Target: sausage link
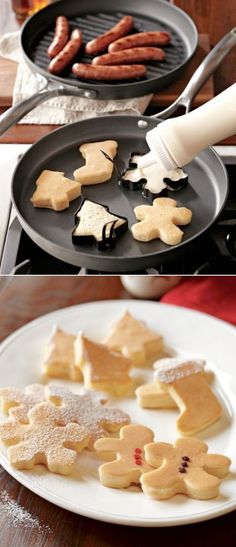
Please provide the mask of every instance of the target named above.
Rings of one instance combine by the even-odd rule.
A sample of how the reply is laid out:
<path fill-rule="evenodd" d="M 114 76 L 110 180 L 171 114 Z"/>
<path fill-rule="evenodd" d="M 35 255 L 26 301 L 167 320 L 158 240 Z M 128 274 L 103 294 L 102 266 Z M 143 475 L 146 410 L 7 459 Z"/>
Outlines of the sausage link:
<path fill-rule="evenodd" d="M 60 73 L 66 66 L 70 64 L 70 63 L 81 48 L 83 39 L 82 33 L 79 29 L 75 29 L 72 33 L 69 42 L 65 46 L 61 52 L 50 62 L 48 69 L 49 72 L 55 74 Z"/>
<path fill-rule="evenodd" d="M 109 80 L 113 81 L 118 80 L 129 80 L 138 78 L 144 76 L 146 73 L 146 68 L 144 65 L 106 66 L 97 66 L 90 64 L 77 63 L 72 66 L 72 70 L 75 75 L 79 78 L 86 79 L 104 81 Z"/>
<path fill-rule="evenodd" d="M 144 32 L 138 33 L 123 37 L 110 44 L 108 48 L 109 53 L 122 50 L 136 47 L 151 46 L 156 46 L 169 44 L 171 40 L 171 35 L 167 32 L 157 31 Z"/>
<path fill-rule="evenodd" d="M 165 58 L 165 54 L 163 50 L 159 48 L 153 47 L 143 47 L 139 48 L 132 48 L 115 52 L 102 55 L 94 58 L 91 64 L 98 65 L 111 65 L 130 64 L 138 62 L 161 61 Z"/>
<path fill-rule="evenodd" d="M 69 38 L 69 23 L 66 17 L 62 16 L 58 16 L 56 20 L 55 34 L 52 42 L 47 51 L 49 57 L 53 58 L 54 57 L 61 51 L 67 42 Z"/>
<path fill-rule="evenodd" d="M 131 29 L 132 29 L 134 25 L 134 21 L 132 16 L 127 15 L 122 18 L 111 30 L 94 39 L 86 44 L 85 48 L 85 52 L 88 54 L 94 55 L 102 51 L 104 51 L 109 44 L 115 41 L 119 38 L 129 33 Z"/>

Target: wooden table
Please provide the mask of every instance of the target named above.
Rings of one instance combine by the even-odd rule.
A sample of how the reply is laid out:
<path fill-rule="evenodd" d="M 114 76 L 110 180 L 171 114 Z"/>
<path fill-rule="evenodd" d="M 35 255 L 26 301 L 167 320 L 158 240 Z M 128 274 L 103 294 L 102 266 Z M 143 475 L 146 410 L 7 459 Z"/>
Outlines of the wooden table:
<path fill-rule="evenodd" d="M 236 26 L 236 1 L 234 0 L 169 0 L 174 4 L 181 8 L 193 18 L 197 26 L 199 33 L 208 33 L 210 38 L 210 45 L 213 46 L 219 41 L 224 34 L 228 32 Z M 214 84 L 215 92 L 219 93 L 231 85 L 236 81 L 236 47 L 234 47 L 220 66 L 214 75 Z"/>
<path fill-rule="evenodd" d="M 0 502 L 0 547 L 145 547 L 155 545 L 179 547 L 221 547 L 226 544 L 230 547 L 235 544 L 235 524 L 236 512 L 214 520 L 202 523 L 180 527 L 153 529 L 126 527 L 104 523 L 76 515 L 59 508 L 35 495 L 22 486 L 0 467 L 0 492 L 5 490 L 11 498 L 30 513 L 34 518 L 38 518 L 41 524 L 40 528 L 28 529 L 20 526 L 16 528 L 12 527 L 10 519 L 2 512 Z M 0 341 L 27 322 L 43 314 L 62 307 L 93 300 L 127 298 L 127 294 L 121 285 L 118 277 L 59 277 L 50 278 L 36 277 L 26 278 L 22 277 L 14 278 L 9 281 L 0 280 L 0 306 L 1 312 L 0 333 Z M 14 366 L 13 362 L 8 366 Z"/>

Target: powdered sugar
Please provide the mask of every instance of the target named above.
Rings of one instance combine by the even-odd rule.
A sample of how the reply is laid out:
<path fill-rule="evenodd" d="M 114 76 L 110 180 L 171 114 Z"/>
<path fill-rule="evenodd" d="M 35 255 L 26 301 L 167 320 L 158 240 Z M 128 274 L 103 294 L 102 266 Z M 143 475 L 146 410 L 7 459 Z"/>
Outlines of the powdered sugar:
<path fill-rule="evenodd" d="M 51 472 L 57 472 L 65 474 L 71 471 L 76 460 L 76 452 L 78 453 L 88 444 L 89 436 L 87 429 L 80 425 L 73 423 L 69 423 L 64 427 L 57 427 L 59 409 L 50 403 L 45 402 L 35 406 L 29 413 L 29 424 L 22 424 L 10 421 L 0 425 L 0 436 L 2 441 L 9 446 L 8 451 L 8 455 L 10 463 L 19 469 L 32 468 L 35 464 L 40 463 L 45 464 Z M 69 444 L 70 448 L 66 448 Z"/>
<path fill-rule="evenodd" d="M 155 370 L 154 374 L 154 378 L 161 382 L 166 383 L 171 383 L 187 376 L 201 372 L 206 364 L 204 360 L 199 359 L 193 360 L 189 359 L 185 360 L 182 358 L 166 358 L 159 360 L 153 365 Z"/>
<path fill-rule="evenodd" d="M 23 508 L 15 501 L 10 497 L 6 490 L 3 490 L 0 494 L 0 507 L 1 513 L 5 516 L 7 520 L 7 524 L 14 528 L 21 526 L 24 528 L 33 529 L 38 528 L 36 529 L 40 532 L 48 531 L 46 532 L 52 533 L 52 531 L 48 525 L 42 525 L 37 517 L 33 517 L 28 511 Z"/>
<path fill-rule="evenodd" d="M 65 425 L 71 422 L 75 422 L 81 424 L 91 433 L 92 441 L 107 434 L 107 431 L 118 429 L 123 425 L 128 424 L 130 420 L 129 416 L 120 409 L 113 407 L 108 407 L 101 404 L 99 398 L 88 392 L 84 394 L 75 394 L 63 386 L 57 385 L 50 385 L 47 389 L 50 400 L 55 403 L 62 405 L 58 407 L 59 421 L 60 425 Z"/>
<path fill-rule="evenodd" d="M 3 410 L 6 411 L 10 408 L 9 413 L 11 419 L 18 421 L 22 423 L 28 423 L 28 413 L 35 405 L 44 401 L 45 399 L 45 386 L 41 384 L 31 384 L 23 390 L 16 388 L 12 387 L 0 389 L 0 399 L 2 406 Z"/>
<path fill-rule="evenodd" d="M 88 395 L 93 401 L 98 403 L 103 404 L 107 402 L 107 395 L 101 391 L 93 391 L 84 387 L 80 389 L 78 394 L 81 395 Z M 49 385 L 50 387 L 50 384 Z"/>

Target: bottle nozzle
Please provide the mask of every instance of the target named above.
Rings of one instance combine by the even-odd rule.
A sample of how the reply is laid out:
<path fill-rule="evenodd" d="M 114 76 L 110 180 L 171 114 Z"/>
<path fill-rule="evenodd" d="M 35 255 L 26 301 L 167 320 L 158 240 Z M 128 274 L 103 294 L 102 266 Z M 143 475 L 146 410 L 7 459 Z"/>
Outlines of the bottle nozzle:
<path fill-rule="evenodd" d="M 177 168 L 178 167 L 174 159 L 169 152 L 163 139 L 158 127 L 148 132 L 146 136 L 146 139 L 150 149 L 148 153 L 138 159 L 138 168 L 143 169 L 148 167 L 154 164 L 158 164 L 160 168 L 169 171 Z"/>
<path fill-rule="evenodd" d="M 141 169 L 148 167 L 153 164 L 156 163 L 156 158 L 154 153 L 150 152 L 142 156 L 138 159 L 137 165 L 138 163 L 138 168 Z"/>
<path fill-rule="evenodd" d="M 158 127 L 153 129 L 147 133 L 146 138 L 148 144 L 151 151 L 150 154 L 154 157 L 154 161 L 163 169 L 167 171 L 173 170 L 177 168 L 178 166 L 173 157 L 170 153 L 168 149 L 161 133 L 161 128 L 162 124 Z M 164 124 L 168 122 L 163 122 Z"/>

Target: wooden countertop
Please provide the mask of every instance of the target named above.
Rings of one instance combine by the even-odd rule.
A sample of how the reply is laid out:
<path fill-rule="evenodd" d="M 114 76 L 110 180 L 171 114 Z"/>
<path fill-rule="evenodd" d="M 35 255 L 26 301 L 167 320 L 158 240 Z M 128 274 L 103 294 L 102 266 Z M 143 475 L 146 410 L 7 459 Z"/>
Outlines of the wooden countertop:
<path fill-rule="evenodd" d="M 153 529 L 149 529 L 108 524 L 80 516 L 59 508 L 34 494 L 22 486 L 0 467 L 0 492 L 7 492 L 8 496 L 20 506 L 30 513 L 32 517 L 38 519 L 40 524 L 39 528 L 31 528 L 20 525 L 14 527 L 9 516 L 2 509 L 0 500 L 0 547 L 143 547 L 158 545 L 178 547 L 188 546 L 196 547 L 200 545 L 211 547 L 222 547 L 226 541 L 229 547 L 234 546 L 236 512 L 224 516 L 213 520 L 191 525 L 176 527 Z M 45 313 L 75 304 L 90 301 L 127 298 L 127 293 L 122 287 L 118 277 L 59 277 L 34 277 L 28 278 L 22 277 L 0 280 L 0 307 L 3 311 L 1 315 L 0 330 L 0 341 L 20 327 L 29 321 Z M 8 366 L 14 366 L 13 362 Z"/>

